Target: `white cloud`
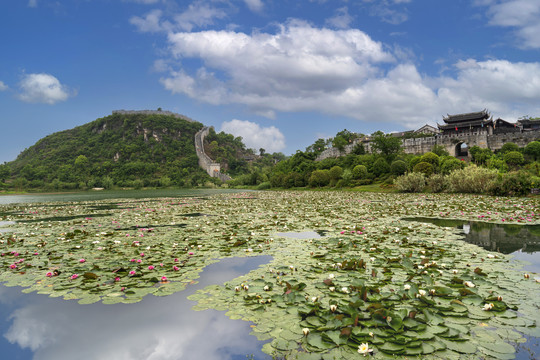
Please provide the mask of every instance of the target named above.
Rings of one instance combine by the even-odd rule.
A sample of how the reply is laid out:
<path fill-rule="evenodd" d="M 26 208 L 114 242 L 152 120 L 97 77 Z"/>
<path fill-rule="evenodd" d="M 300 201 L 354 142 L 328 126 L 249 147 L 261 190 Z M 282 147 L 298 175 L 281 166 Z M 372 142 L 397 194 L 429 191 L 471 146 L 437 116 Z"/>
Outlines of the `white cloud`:
<path fill-rule="evenodd" d="M 155 4 L 161 1 L 162 0 L 122 0 L 125 2 L 131 2 L 143 4 Z"/>
<path fill-rule="evenodd" d="M 163 13 L 160 9 L 155 9 L 148 13 L 143 17 L 134 16 L 129 20 L 131 24 L 135 25 L 139 31 L 144 32 L 156 32 L 165 31 L 170 27 L 170 23 L 166 22 L 162 23 L 160 22 Z"/>
<path fill-rule="evenodd" d="M 33 103 L 42 103 L 53 104 L 61 101 L 65 101 L 70 96 L 69 91 L 65 85 L 62 85 L 58 79 L 52 75 L 44 73 L 37 74 L 26 74 L 19 85 L 20 89 L 19 98 L 23 101 Z"/>
<path fill-rule="evenodd" d="M 342 29 L 344 29 L 348 28 L 353 19 L 353 17 L 348 13 L 348 9 L 347 7 L 343 7 L 336 10 L 336 14 L 332 17 L 326 20 L 326 23 L 331 26 Z"/>
<path fill-rule="evenodd" d="M 185 11 L 175 16 L 176 24 L 183 30 L 190 31 L 196 27 L 205 27 L 213 24 L 215 19 L 221 19 L 226 17 L 227 15 L 225 11 L 219 8 L 213 7 L 208 4 L 201 1 L 197 1 L 189 5 Z"/>
<path fill-rule="evenodd" d="M 9 87 L 2 81 L 0 81 L 0 91 L 4 91 L 8 89 Z"/>
<path fill-rule="evenodd" d="M 489 18 L 489 24 L 495 26 L 515 28 L 515 33 L 519 41 L 518 46 L 537 49 L 540 48 L 540 21 L 540 1 L 536 0 L 506 0 L 498 1 L 489 0 L 475 3 L 478 5 L 488 6 L 487 14 Z"/>
<path fill-rule="evenodd" d="M 244 0 L 244 1 L 250 10 L 254 12 L 259 12 L 263 10 L 264 5 L 262 1 L 260 0 Z"/>
<path fill-rule="evenodd" d="M 26 6 L 34 8 L 37 7 L 37 0 L 29 0 L 28 3 L 28 5 Z"/>
<path fill-rule="evenodd" d="M 244 142 L 248 148 L 257 149 L 263 148 L 268 152 L 277 152 L 283 150 L 285 147 L 285 138 L 279 129 L 273 126 L 267 127 L 262 127 L 253 122 L 234 119 L 228 122 L 223 122 L 220 130 L 237 136 L 241 136 Z"/>
<path fill-rule="evenodd" d="M 280 26 L 276 33 L 255 32 L 251 34 L 229 31 L 178 32 L 169 34 L 171 56 L 166 73 L 161 80 L 166 89 L 211 104 L 242 104 L 258 115 L 274 118 L 277 112 L 318 112 L 368 121 L 395 123 L 411 128 L 441 119 L 441 114 L 479 110 L 487 108 L 494 114 L 512 119 L 523 114 L 540 113 L 540 106 L 536 100 L 540 97 L 540 63 L 513 63 L 502 60 L 479 61 L 472 59 L 457 62 L 452 67 L 454 76 L 431 77 L 421 74 L 411 60 L 415 58 L 410 50 L 386 46 L 373 40 L 366 34 L 356 29 L 342 30 L 320 29 L 298 20 Z M 195 71 L 182 67 L 183 58 L 200 60 L 203 65 Z"/>

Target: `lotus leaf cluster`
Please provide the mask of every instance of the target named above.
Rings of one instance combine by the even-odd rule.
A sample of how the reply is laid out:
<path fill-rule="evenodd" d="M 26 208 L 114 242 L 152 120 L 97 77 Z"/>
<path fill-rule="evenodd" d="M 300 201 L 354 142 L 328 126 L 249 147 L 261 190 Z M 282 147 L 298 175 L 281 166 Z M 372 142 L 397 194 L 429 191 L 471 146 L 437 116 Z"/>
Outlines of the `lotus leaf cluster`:
<path fill-rule="evenodd" d="M 210 286 L 191 296 L 198 310 L 211 308 L 226 311 L 229 317 L 253 322 L 253 332 L 260 340 L 269 340 L 263 350 L 275 356 L 300 359 L 417 356 L 424 358 L 513 358 L 517 344 L 525 341 L 525 336 L 539 336 L 540 308 L 540 285 L 537 275 L 523 271 L 523 264 L 506 255 L 465 243 L 459 229 L 405 220 L 417 217 L 456 219 L 520 225 L 540 224 L 540 203 L 534 198 L 501 198 L 469 195 L 365 194 L 346 192 L 250 192 L 203 197 L 81 202 L 64 204 L 19 204 L 2 206 L 0 220 L 17 222 L 0 235 L 0 280 L 7 286 L 23 286 L 25 292 L 36 292 L 86 303 L 134 303 L 149 294 L 160 296 L 172 294 L 195 282 L 204 267 L 226 257 L 271 255 L 274 260 L 247 274 L 222 285 Z"/>

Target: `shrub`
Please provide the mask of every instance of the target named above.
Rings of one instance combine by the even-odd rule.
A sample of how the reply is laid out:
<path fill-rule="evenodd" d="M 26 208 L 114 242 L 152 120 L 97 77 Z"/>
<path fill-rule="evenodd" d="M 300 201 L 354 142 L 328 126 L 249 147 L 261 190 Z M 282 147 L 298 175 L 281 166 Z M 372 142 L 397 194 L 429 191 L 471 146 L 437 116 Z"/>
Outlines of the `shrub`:
<path fill-rule="evenodd" d="M 354 179 L 366 179 L 368 175 L 368 171 L 365 165 L 358 165 L 354 167 L 352 171 L 352 175 Z"/>
<path fill-rule="evenodd" d="M 390 167 L 388 163 L 385 159 L 381 157 L 374 162 L 372 171 L 375 176 L 379 177 L 384 174 L 388 174 L 390 171 Z"/>
<path fill-rule="evenodd" d="M 443 146 L 439 145 L 434 145 L 431 151 L 433 153 L 440 157 L 443 156 L 448 156 L 449 154 L 448 152 Z"/>
<path fill-rule="evenodd" d="M 420 162 L 414 166 L 413 172 L 418 173 L 422 173 L 427 176 L 430 176 L 433 172 L 433 165 L 429 163 L 425 162 Z"/>
<path fill-rule="evenodd" d="M 432 152 L 428 152 L 421 156 L 420 161 L 421 162 L 425 162 L 431 164 L 435 169 L 439 164 L 439 156 Z"/>
<path fill-rule="evenodd" d="M 538 141 L 533 141 L 529 143 L 525 146 L 524 153 L 530 156 L 535 160 L 536 160 L 540 159 L 540 142 Z"/>
<path fill-rule="evenodd" d="M 505 154 L 512 151 L 519 151 L 519 149 L 518 145 L 512 142 L 510 142 L 503 144 L 503 145 L 499 151 L 501 154 Z"/>
<path fill-rule="evenodd" d="M 318 187 L 325 186 L 329 184 L 330 180 L 329 170 L 316 170 L 314 171 L 313 171 L 309 179 L 309 185 L 313 187 L 317 186 Z"/>
<path fill-rule="evenodd" d="M 395 160 L 390 166 L 390 171 L 393 175 L 397 175 L 397 176 L 405 174 L 408 168 L 406 162 L 402 160 Z"/>
<path fill-rule="evenodd" d="M 515 171 L 504 174 L 499 175 L 496 181 L 492 185 L 490 189 L 490 193 L 494 195 L 511 196 L 515 196 L 524 195 L 528 194 L 533 186 L 533 178 L 529 172 L 523 170 Z"/>
<path fill-rule="evenodd" d="M 441 162 L 440 171 L 441 173 L 446 175 L 455 170 L 459 169 L 463 169 L 465 166 L 465 162 L 458 159 L 454 157 L 449 157 L 445 159 L 444 159 L 442 163 Z"/>
<path fill-rule="evenodd" d="M 471 165 L 462 169 L 452 171 L 447 177 L 450 190 L 454 192 L 467 193 L 485 193 L 489 190 L 493 183 L 497 178 L 497 171 L 495 170 L 478 167 L 474 165 Z"/>
<path fill-rule="evenodd" d="M 343 169 L 339 166 L 333 166 L 329 171 L 329 175 L 331 179 L 336 181 L 340 179 L 343 173 Z"/>
<path fill-rule="evenodd" d="M 505 153 L 503 157 L 505 163 L 511 167 L 515 167 L 520 165 L 524 163 L 524 159 L 523 154 L 518 151 L 511 151 L 506 153 Z"/>
<path fill-rule="evenodd" d="M 266 190 L 271 188 L 271 183 L 269 182 L 263 182 L 261 183 L 257 186 L 257 190 Z"/>
<path fill-rule="evenodd" d="M 412 172 L 414 173 L 409 173 L 398 177 L 393 181 L 398 191 L 403 192 L 409 192 L 413 193 L 420 192 L 425 188 L 426 182 L 424 174 L 420 172 Z"/>
<path fill-rule="evenodd" d="M 420 159 L 422 158 L 419 156 L 415 156 L 410 160 L 409 165 L 409 170 L 413 171 L 414 167 L 421 161 Z"/>
<path fill-rule="evenodd" d="M 445 191 L 448 187 L 448 183 L 446 178 L 444 175 L 440 174 L 434 174 L 428 178 L 427 183 L 432 192 L 436 193 Z"/>

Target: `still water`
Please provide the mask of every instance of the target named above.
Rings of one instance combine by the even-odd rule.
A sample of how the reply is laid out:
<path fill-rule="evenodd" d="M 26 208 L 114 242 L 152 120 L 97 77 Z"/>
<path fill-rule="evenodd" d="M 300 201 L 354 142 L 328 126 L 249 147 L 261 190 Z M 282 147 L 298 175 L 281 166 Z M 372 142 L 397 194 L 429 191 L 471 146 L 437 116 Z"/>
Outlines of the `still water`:
<path fill-rule="evenodd" d="M 230 320 L 223 312 L 211 310 L 197 312 L 190 309 L 196 304 L 186 298 L 196 291 L 212 284 L 222 284 L 271 261 L 270 255 L 256 257 L 224 259 L 218 263 L 210 265 L 201 273 L 197 284 L 189 285 L 185 290 L 172 295 L 163 297 L 147 296 L 139 303 L 107 305 L 98 303 L 86 305 L 34 293 L 26 294 L 21 292 L 22 288 L 0 286 L 0 358 L 5 359 L 178 359 L 245 359 L 252 354 L 254 359 L 266 359 L 271 358 L 260 351 L 265 342 L 258 341 L 255 336 L 249 335 L 251 331 L 250 323 L 239 320 Z M 56 194 L 11 195 L 0 197 L 0 205 L 14 203 L 86 201 L 125 198 L 185 197 L 201 197 L 235 190 L 161 190 L 157 191 L 108 191 Z M 9 230 L 13 222 L 2 221 L 0 225 L 0 232 Z"/>
<path fill-rule="evenodd" d="M 264 343 L 249 334 L 251 330 L 250 323 L 240 320 L 231 320 L 220 311 L 210 310 L 195 312 L 190 309 L 196 303 L 186 298 L 197 290 L 212 284 L 220 284 L 246 273 L 271 260 L 270 255 L 257 257 L 226 259 L 208 266 L 202 273 L 198 284 L 190 285 L 184 291 L 165 297 L 146 296 L 140 303 L 107 305 L 100 304 L 80 305 L 75 301 L 53 298 L 37 294 L 23 294 L 20 287 L 8 288 L 0 285 L 0 332 L 3 336 L 0 340 L 0 353 L 2 359 L 150 359 L 244 359 L 251 354 L 256 359 L 271 358 L 260 351 Z"/>

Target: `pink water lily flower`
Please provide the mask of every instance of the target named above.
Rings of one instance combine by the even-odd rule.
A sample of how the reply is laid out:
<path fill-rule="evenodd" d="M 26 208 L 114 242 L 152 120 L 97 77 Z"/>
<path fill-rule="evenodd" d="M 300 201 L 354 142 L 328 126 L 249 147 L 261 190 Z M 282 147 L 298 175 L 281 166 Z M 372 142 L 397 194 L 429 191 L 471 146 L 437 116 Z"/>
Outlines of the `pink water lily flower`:
<path fill-rule="evenodd" d="M 116 282 L 120 281 L 120 277 L 116 277 L 115 280 Z"/>
<path fill-rule="evenodd" d="M 175 265 L 174 267 L 173 265 L 173 270 L 175 271 L 179 271 L 179 268 Z"/>
<path fill-rule="evenodd" d="M 131 275 L 135 275 L 136 272 L 133 270 L 132 270 L 128 273 Z"/>
<path fill-rule="evenodd" d="M 166 276 L 162 276 L 161 280 L 162 282 L 166 282 L 167 281 L 167 277 Z"/>
<path fill-rule="evenodd" d="M 192 252 L 187 253 L 190 255 L 194 255 L 194 253 Z"/>
<path fill-rule="evenodd" d="M 79 260 L 80 263 L 84 263 L 86 260 L 83 258 Z"/>
<path fill-rule="evenodd" d="M 148 270 L 153 270 L 154 268 L 153 264 L 152 266 L 151 264 L 149 267 L 148 265 Z"/>
<path fill-rule="evenodd" d="M 48 277 L 52 277 L 53 276 L 52 272 L 47 272 L 46 275 Z"/>
<path fill-rule="evenodd" d="M 77 274 L 73 274 L 71 277 L 72 280 L 77 279 L 79 275 Z"/>
<path fill-rule="evenodd" d="M 18 265 L 12 264 L 8 267 L 10 267 L 10 269 L 14 269 L 18 267 L 16 266 Z"/>

